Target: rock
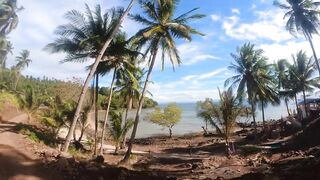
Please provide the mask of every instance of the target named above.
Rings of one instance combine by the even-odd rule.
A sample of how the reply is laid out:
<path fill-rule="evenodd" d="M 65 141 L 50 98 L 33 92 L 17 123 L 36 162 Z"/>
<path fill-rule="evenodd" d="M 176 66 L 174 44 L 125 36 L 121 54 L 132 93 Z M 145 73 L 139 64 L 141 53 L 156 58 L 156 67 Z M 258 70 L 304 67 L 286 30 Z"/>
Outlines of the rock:
<path fill-rule="evenodd" d="M 203 164 L 199 162 L 195 163 L 192 164 L 192 169 L 196 169 L 204 167 L 203 166 Z"/>
<path fill-rule="evenodd" d="M 192 164 L 188 163 L 186 163 L 185 166 L 187 168 L 192 168 Z"/>
<path fill-rule="evenodd" d="M 104 157 L 100 155 L 98 155 L 94 160 L 94 162 L 101 163 L 99 164 L 104 163 Z"/>
<path fill-rule="evenodd" d="M 57 168 L 59 171 L 68 170 L 70 169 L 70 165 L 68 159 L 63 157 L 60 157 L 57 161 L 56 163 L 57 167 Z"/>

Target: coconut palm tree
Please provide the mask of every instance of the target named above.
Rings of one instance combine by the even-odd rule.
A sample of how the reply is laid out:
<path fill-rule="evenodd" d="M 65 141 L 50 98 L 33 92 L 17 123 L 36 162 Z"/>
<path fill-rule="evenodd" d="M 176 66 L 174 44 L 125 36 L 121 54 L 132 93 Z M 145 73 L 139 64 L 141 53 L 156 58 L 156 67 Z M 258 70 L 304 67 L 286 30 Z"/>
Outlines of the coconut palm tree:
<path fill-rule="evenodd" d="M 125 132 L 129 131 L 132 127 L 134 122 L 132 119 L 127 120 L 124 124 L 123 126 L 122 123 L 122 117 L 123 113 L 121 112 L 112 111 L 111 114 L 111 126 L 109 130 L 113 140 L 115 143 L 115 154 L 117 154 L 120 147 L 120 144 L 125 134 Z"/>
<path fill-rule="evenodd" d="M 309 42 L 311 47 L 316 64 L 320 75 L 320 71 L 319 60 L 317 57 L 312 40 L 312 35 L 315 34 L 319 34 L 318 30 L 320 23 L 319 17 L 320 13 L 319 9 L 318 8 L 320 4 L 319 2 L 314 2 L 311 0 L 286 0 L 288 4 L 284 4 L 274 0 L 274 4 L 282 9 L 283 9 L 287 11 L 284 16 L 284 18 L 288 18 L 288 20 L 286 24 L 286 28 L 289 32 L 295 36 L 297 32 L 302 33 Z"/>
<path fill-rule="evenodd" d="M 18 26 L 18 19 L 17 12 L 22 9 L 23 9 L 22 7 L 18 8 L 17 5 L 17 1 L 15 0 L 2 0 L 0 4 L 0 36 L 4 36 L 9 33 Z"/>
<path fill-rule="evenodd" d="M 21 72 L 24 68 L 29 66 L 29 64 L 33 61 L 28 57 L 30 56 L 30 52 L 27 50 L 23 50 L 20 52 L 20 56 L 16 56 L 16 62 L 17 62 L 15 66 L 13 68 L 15 72 L 16 76 L 16 81 L 14 86 L 14 90 L 16 91 L 19 79 L 20 79 L 20 74 Z"/>
<path fill-rule="evenodd" d="M 8 55 L 10 53 L 12 54 L 13 47 L 11 42 L 9 41 L 2 41 L 0 37 L 0 69 L 5 69 L 6 67 L 7 54 Z"/>
<path fill-rule="evenodd" d="M 146 17 L 139 14 L 133 15 L 130 17 L 134 20 L 146 26 L 138 31 L 136 35 L 132 38 L 133 44 L 138 44 L 140 47 L 147 44 L 145 54 L 150 56 L 148 61 L 149 67 L 139 101 L 137 112 L 135 118 L 135 122 L 129 143 L 128 149 L 126 154 L 122 162 L 126 162 L 129 158 L 131 153 L 132 148 L 132 144 L 136 134 L 137 128 L 139 122 L 141 111 L 143 104 L 145 94 L 147 90 L 147 85 L 150 80 L 150 76 L 152 72 L 156 59 L 159 48 L 162 50 L 162 54 L 161 58 L 162 62 L 162 68 L 164 68 L 164 63 L 165 55 L 168 56 L 173 66 L 181 63 L 180 57 L 174 39 L 176 38 L 181 39 L 185 39 L 191 41 L 193 34 L 204 35 L 188 25 L 189 20 L 198 19 L 204 17 L 204 15 L 196 14 L 192 14 L 197 8 L 193 9 L 190 11 L 177 17 L 174 17 L 176 8 L 177 8 L 178 0 L 160 0 L 156 1 L 148 0 L 146 1 L 140 1 L 143 11 Z"/>
<path fill-rule="evenodd" d="M 263 94 L 265 86 L 264 87 L 265 83 L 270 81 L 269 77 L 266 72 L 269 67 L 266 62 L 267 58 L 263 56 L 263 49 L 255 49 L 254 45 L 249 43 L 245 43 L 244 45 L 237 49 L 237 54 L 231 54 L 235 62 L 230 65 L 229 69 L 234 71 L 237 74 L 229 78 L 225 82 L 225 86 L 227 86 L 231 83 L 230 88 L 237 87 L 237 94 L 240 99 L 246 94 L 248 98 L 248 102 L 250 103 L 252 111 L 252 116 L 254 124 L 255 133 L 257 132 L 257 128 L 256 123 L 255 114 L 258 92 L 260 95 L 260 100 Z"/>
<path fill-rule="evenodd" d="M 104 24 L 103 27 L 110 27 L 109 29 L 107 38 L 103 39 L 100 37 L 96 37 L 95 35 L 89 34 L 91 36 L 84 38 L 85 41 L 81 41 L 84 34 L 81 36 L 72 36 L 77 32 L 82 29 L 77 28 L 77 24 L 84 21 L 88 22 L 92 22 L 94 21 L 89 14 L 89 21 L 81 15 L 74 19 L 75 20 L 70 19 L 72 23 L 68 26 L 75 30 L 67 31 L 64 33 L 58 30 L 57 34 L 61 36 L 59 37 L 53 45 L 49 45 L 49 49 L 53 52 L 64 52 L 68 53 L 67 58 L 78 56 L 80 59 L 89 47 L 92 47 L 89 42 L 94 39 L 99 39 L 104 44 L 100 48 L 101 50 L 96 52 L 94 56 L 91 57 L 96 59 L 88 75 L 82 88 L 81 94 L 79 98 L 77 108 L 70 128 L 67 135 L 66 140 L 62 149 L 65 152 L 67 152 L 69 145 L 71 141 L 72 135 L 75 128 L 80 115 L 80 113 L 89 84 L 94 75 L 99 63 L 104 57 L 105 52 L 114 37 L 117 33 L 125 17 L 126 17 L 136 1 L 137 0 L 131 0 L 127 8 L 124 12 L 112 17 L 105 15 L 104 19 L 112 23 Z M 79 14 L 78 11 L 73 10 L 68 13 L 69 15 L 74 14 Z M 95 20 L 102 21 L 99 18 Z M 94 24 L 88 23 L 92 26 Z M 86 49 L 82 47 L 85 45 Z M 73 48 L 70 47 L 77 47 Z"/>
<path fill-rule="evenodd" d="M 265 71 L 260 75 L 264 78 L 261 78 L 262 81 L 265 81 L 260 83 L 261 84 L 260 88 L 257 89 L 257 100 L 260 101 L 260 105 L 262 113 L 263 126 L 265 127 L 266 123 L 265 122 L 265 108 L 270 102 L 272 105 L 276 105 L 280 104 L 280 100 L 278 94 L 278 92 L 276 88 L 276 79 L 273 73 L 272 69 L 272 65 L 271 64 L 264 67 L 266 68 Z"/>
<path fill-rule="evenodd" d="M 292 55 L 293 62 L 294 62 L 290 69 L 292 79 L 291 80 L 293 81 L 298 92 L 302 92 L 303 93 L 304 105 L 307 117 L 308 115 L 308 109 L 306 103 L 306 92 L 310 92 L 313 91 L 314 87 L 320 87 L 319 83 L 320 81 L 320 77 L 315 77 L 313 76 L 315 71 L 314 65 L 314 61 L 310 58 L 307 57 L 306 53 L 301 50 L 295 55 L 296 56 Z"/>
<path fill-rule="evenodd" d="M 226 152 L 229 156 L 230 155 L 230 151 L 229 147 L 230 139 L 231 136 L 234 131 L 234 128 L 236 124 L 236 120 L 240 117 L 242 116 L 246 116 L 246 108 L 242 106 L 241 102 L 237 97 L 233 95 L 232 88 L 230 88 L 226 91 L 220 92 L 220 90 L 219 89 L 219 94 L 220 100 L 218 104 L 209 99 L 203 102 L 200 102 L 200 108 L 198 112 L 198 116 L 205 119 L 209 119 L 210 124 L 214 126 L 219 131 L 216 131 L 220 134 L 222 134 L 225 140 L 226 148 Z"/>
<path fill-rule="evenodd" d="M 118 80 L 117 78 L 116 86 L 116 90 L 120 95 L 120 96 L 124 98 L 124 102 L 126 102 L 126 109 L 124 119 L 124 121 L 125 125 L 128 120 L 128 112 L 132 109 L 133 103 L 134 100 L 138 100 L 140 96 L 141 87 L 143 75 L 144 75 L 143 70 L 136 65 L 131 66 L 127 67 L 122 71 L 119 71 Z M 126 134 L 127 132 L 125 130 L 123 137 L 122 143 L 120 147 L 120 148 L 124 148 L 125 147 L 126 139 Z"/>
<path fill-rule="evenodd" d="M 289 67 L 290 65 L 286 59 L 280 59 L 274 64 L 274 68 L 278 83 L 277 88 L 279 92 L 279 97 L 284 99 L 288 115 L 289 117 L 291 114 L 289 110 L 288 103 L 289 99 L 293 99 L 295 94 L 291 89 L 292 89 L 289 85 Z"/>

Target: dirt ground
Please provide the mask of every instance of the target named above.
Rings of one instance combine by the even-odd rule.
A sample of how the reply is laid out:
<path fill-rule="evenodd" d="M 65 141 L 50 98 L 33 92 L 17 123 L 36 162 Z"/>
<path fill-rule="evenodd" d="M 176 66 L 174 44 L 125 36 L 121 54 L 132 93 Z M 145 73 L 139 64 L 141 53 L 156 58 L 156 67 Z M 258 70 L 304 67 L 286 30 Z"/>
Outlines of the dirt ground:
<path fill-rule="evenodd" d="M 293 146 L 288 142 L 298 142 L 293 136 L 281 137 L 270 139 L 266 139 L 262 142 L 253 142 L 247 135 L 253 132 L 248 129 L 233 136 L 233 140 L 235 149 L 232 155 L 227 157 L 223 138 L 216 136 L 205 137 L 201 134 L 193 134 L 181 136 L 176 136 L 171 138 L 165 137 L 153 137 L 134 140 L 134 149 L 135 153 L 132 155 L 128 164 L 118 164 L 126 150 L 120 150 L 118 156 L 110 153 L 104 155 L 104 163 L 98 163 L 93 160 L 90 154 L 79 153 L 77 157 L 65 156 L 61 156 L 58 151 L 42 144 L 33 142 L 24 136 L 15 131 L 15 126 L 20 123 L 29 124 L 27 116 L 20 112 L 12 109 L 4 114 L 0 112 L 2 119 L 0 123 L 0 180 L 5 179 L 73 179 L 82 180 L 93 179 L 138 180 L 151 179 L 155 180 L 172 179 L 259 179 L 263 180 L 270 179 L 274 180 L 287 179 L 320 179 L 320 143 L 313 143 L 312 146 Z M 303 138 L 309 139 L 314 136 L 314 126 L 306 130 L 308 136 Z M 272 149 L 262 148 L 267 144 L 281 144 L 280 148 Z M 302 142 L 304 140 L 297 138 Z"/>
<path fill-rule="evenodd" d="M 44 167 L 44 165 L 36 152 L 42 151 L 44 149 L 50 149 L 43 145 L 34 143 L 32 142 L 24 136 L 14 131 L 15 126 L 20 123 L 28 123 L 28 119 L 27 115 L 22 113 L 17 110 L 11 108 L 6 111 L 6 113 L 0 112 L 1 115 L 0 130 L 0 180 L 31 180 L 50 179 L 54 180 L 59 179 L 65 179 L 57 171 L 50 169 Z"/>

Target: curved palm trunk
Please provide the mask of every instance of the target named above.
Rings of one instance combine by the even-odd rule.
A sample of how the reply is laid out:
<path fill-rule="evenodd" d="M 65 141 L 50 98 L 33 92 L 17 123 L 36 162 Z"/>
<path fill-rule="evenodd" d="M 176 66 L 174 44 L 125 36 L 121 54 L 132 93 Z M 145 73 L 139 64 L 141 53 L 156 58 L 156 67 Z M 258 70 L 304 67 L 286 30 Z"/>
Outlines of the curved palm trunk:
<path fill-rule="evenodd" d="M 71 142 L 72 134 L 75 129 L 76 124 L 78 119 L 79 119 L 80 113 L 85 97 L 89 84 L 94 75 L 98 65 L 102 58 L 107 48 L 111 42 L 116 33 L 120 27 L 125 18 L 128 14 L 136 0 L 131 0 L 127 8 L 123 14 L 120 18 L 118 23 L 112 32 L 110 36 L 106 41 L 104 45 L 94 63 L 88 75 L 82 88 L 82 89 L 78 102 L 74 117 L 71 125 L 67 135 L 66 140 L 62 148 L 62 152 L 67 152 L 70 142 Z"/>
<path fill-rule="evenodd" d="M 98 137 L 98 99 L 99 83 L 99 75 L 97 72 L 96 77 L 95 87 L 94 100 L 94 109 L 95 113 L 94 111 L 95 116 L 94 114 L 95 120 L 95 126 L 94 141 L 95 141 L 94 144 L 94 155 L 97 155 L 97 151 Z"/>
<path fill-rule="evenodd" d="M 123 160 L 121 161 L 124 163 L 128 161 L 131 154 L 133 144 L 133 140 L 134 141 L 137 129 L 140 117 L 143 104 L 144 98 L 147 88 L 148 83 L 154 66 L 157 54 L 158 49 L 156 48 L 152 54 L 152 59 L 147 75 L 146 80 L 145 80 L 143 89 L 140 97 L 137 112 L 135 118 L 134 126 L 132 132 L 130 140 L 128 144 L 128 149 Z"/>
<path fill-rule="evenodd" d="M 304 106 L 306 117 L 307 119 L 309 117 L 308 106 L 307 108 L 306 100 L 305 89 L 303 89 L 302 93 L 303 91 L 304 105 Z"/>
<path fill-rule="evenodd" d="M 315 51 L 314 46 L 312 41 L 311 36 L 309 33 L 305 33 L 306 36 L 308 40 L 312 50 L 315 61 L 318 69 L 319 75 L 320 77 L 320 67 L 318 59 Z"/>
<path fill-rule="evenodd" d="M 128 117 L 128 113 L 130 109 L 131 111 L 132 107 L 132 98 L 130 94 L 129 97 L 129 98 L 126 111 L 125 114 L 125 124 L 127 123 Z M 123 136 L 123 140 L 121 145 L 121 149 L 123 149 L 125 147 L 126 141 L 126 136 L 127 132 L 124 132 Z"/>
<path fill-rule="evenodd" d="M 101 137 L 100 151 L 100 155 L 104 154 L 103 153 L 103 146 L 105 135 L 106 128 L 109 114 L 111 101 L 112 100 L 113 90 L 114 83 L 116 75 L 117 70 L 115 67 L 114 71 L 111 84 L 110 89 L 110 93 L 109 95 L 107 107 L 105 116 L 104 121 Z"/>
<path fill-rule="evenodd" d="M 262 109 L 262 113 L 263 125 L 264 129 L 265 128 L 265 124 L 266 126 L 265 121 L 265 114 L 264 107 L 264 103 L 262 100 L 261 103 L 262 107 L 261 105 Z"/>

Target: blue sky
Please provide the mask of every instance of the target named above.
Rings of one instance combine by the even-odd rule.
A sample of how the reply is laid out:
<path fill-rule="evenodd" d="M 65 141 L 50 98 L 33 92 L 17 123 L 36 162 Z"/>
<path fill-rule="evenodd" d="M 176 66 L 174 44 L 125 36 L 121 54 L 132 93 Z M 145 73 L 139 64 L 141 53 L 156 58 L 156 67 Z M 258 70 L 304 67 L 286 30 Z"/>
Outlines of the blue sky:
<path fill-rule="evenodd" d="M 207 35 L 203 37 L 197 36 L 190 42 L 178 40 L 178 47 L 183 64 L 173 72 L 170 63 L 167 61 L 165 70 L 161 71 L 159 62 L 152 76 L 153 84 L 150 84 L 150 90 L 153 95 L 153 98 L 160 102 L 192 102 L 209 97 L 214 99 L 218 98 L 217 87 L 223 88 L 223 81 L 233 74 L 227 68 L 232 61 L 230 54 L 235 52 L 237 47 L 249 41 L 255 44 L 257 48 L 262 48 L 269 59 L 270 63 L 282 58 L 286 58 L 290 59 L 291 54 L 303 49 L 311 56 L 311 51 L 308 44 L 303 37 L 295 38 L 285 31 L 283 16 L 283 12 L 272 5 L 273 0 L 181 0 L 176 14 L 178 15 L 195 7 L 199 7 L 198 13 L 208 15 L 204 18 L 190 23 L 200 31 Z M 12 32 L 9 37 L 14 46 L 13 54 L 9 56 L 9 65 L 14 64 L 14 57 L 23 49 L 27 49 L 31 51 L 31 58 L 33 61 L 23 74 L 41 77 L 46 76 L 61 79 L 69 79 L 73 77 L 80 77 L 84 79 L 87 73 L 83 68 L 93 61 L 83 64 L 71 63 L 61 64 L 58 61 L 64 58 L 64 54 L 49 54 L 42 50 L 44 46 L 53 41 L 55 37 L 53 32 L 57 26 L 67 22 L 62 16 L 69 10 L 74 9 L 84 11 L 84 3 L 88 3 L 92 8 L 97 4 L 101 4 L 104 10 L 116 6 L 126 6 L 129 0 L 66 0 L 45 1 L 33 0 L 20 0 L 17 2 L 25 8 L 23 11 L 19 12 L 20 22 L 17 29 Z M 129 35 L 133 35 L 142 26 L 128 19 L 123 23 L 123 28 Z M 320 50 L 320 40 L 317 35 L 314 39 L 316 51 Z M 109 84 L 111 74 L 103 78 L 102 82 L 105 86 Z M 139 13 L 140 11 L 139 6 L 135 6 L 132 12 Z"/>

